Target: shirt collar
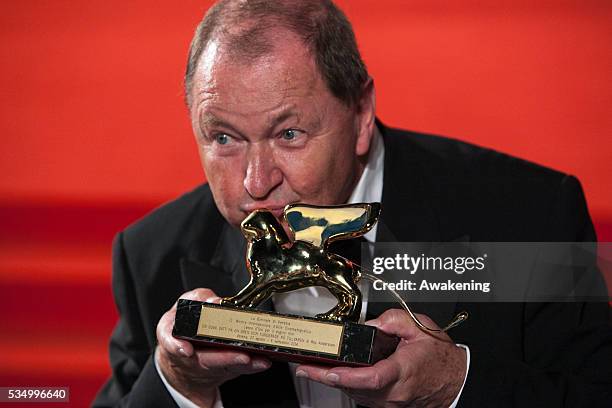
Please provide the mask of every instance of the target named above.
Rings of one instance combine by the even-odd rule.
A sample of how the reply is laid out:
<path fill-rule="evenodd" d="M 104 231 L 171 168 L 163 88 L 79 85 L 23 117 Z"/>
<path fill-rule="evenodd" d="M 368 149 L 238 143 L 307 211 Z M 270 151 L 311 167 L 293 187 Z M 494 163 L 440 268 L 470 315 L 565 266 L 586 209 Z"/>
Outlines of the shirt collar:
<path fill-rule="evenodd" d="M 368 160 L 359 180 L 347 202 L 349 204 L 365 202 L 381 202 L 383 186 L 384 159 L 385 151 L 381 133 L 377 127 L 375 127 L 368 156 Z M 377 227 L 376 223 L 371 230 L 363 236 L 368 242 L 375 242 Z"/>

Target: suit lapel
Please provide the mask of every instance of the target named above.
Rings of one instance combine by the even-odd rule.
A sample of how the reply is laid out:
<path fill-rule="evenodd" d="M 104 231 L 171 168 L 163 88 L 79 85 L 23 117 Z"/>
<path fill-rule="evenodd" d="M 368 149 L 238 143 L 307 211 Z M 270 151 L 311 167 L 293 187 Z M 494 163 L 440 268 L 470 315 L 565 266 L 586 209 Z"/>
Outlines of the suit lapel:
<path fill-rule="evenodd" d="M 181 276 L 184 292 L 198 288 L 213 288 L 218 296 L 232 296 L 248 282 L 248 277 L 244 262 L 245 246 L 244 240 L 240 232 L 225 222 L 219 213 L 216 211 L 209 221 L 209 226 L 206 230 L 206 236 L 194 242 L 180 262 Z"/>
<path fill-rule="evenodd" d="M 216 242 L 197 242 L 186 255 L 180 259 L 180 269 L 183 288 L 184 292 L 199 288 L 212 288 L 218 296 L 223 297 L 233 296 L 246 286 L 250 279 L 246 266 L 245 256 L 246 252 L 246 242 L 240 231 L 224 222 L 213 236 L 217 238 Z M 270 311 L 274 310 L 272 301 L 268 300 L 260 305 L 258 309 Z"/>
<path fill-rule="evenodd" d="M 233 287 L 231 274 L 214 267 L 209 263 L 183 257 L 180 262 L 181 275 L 184 292 L 199 288 L 214 288 L 216 294 L 220 296 L 228 296 L 232 295 Z"/>

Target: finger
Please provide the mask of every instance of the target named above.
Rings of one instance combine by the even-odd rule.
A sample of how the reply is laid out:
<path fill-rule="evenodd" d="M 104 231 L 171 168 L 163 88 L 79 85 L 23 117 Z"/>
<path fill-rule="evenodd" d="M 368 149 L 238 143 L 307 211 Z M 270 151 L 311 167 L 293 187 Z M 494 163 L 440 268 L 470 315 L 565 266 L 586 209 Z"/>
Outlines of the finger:
<path fill-rule="evenodd" d="M 260 372 L 267 369 L 271 366 L 271 362 L 266 358 L 257 356 L 253 357 L 245 353 L 232 351 L 213 349 L 198 349 L 196 352 L 197 359 L 201 367 L 211 370 L 219 370 L 240 373 Z"/>
<path fill-rule="evenodd" d="M 217 296 L 211 289 L 205 288 L 199 288 L 183 293 L 179 298 L 179 299 L 196 300 L 205 302 L 210 303 L 215 303 L 219 304 L 221 301 L 221 297 Z M 175 311 L 177 307 L 178 302 L 178 298 L 170 310 Z"/>
<path fill-rule="evenodd" d="M 244 353 L 211 348 L 207 348 L 205 349 L 200 349 L 196 350 L 196 355 L 200 365 L 205 368 L 214 369 L 222 367 L 239 366 L 246 366 L 251 363 L 251 358 L 248 354 Z"/>
<path fill-rule="evenodd" d="M 335 387 L 358 390 L 369 390 L 373 391 L 383 389 L 397 381 L 400 375 L 400 370 L 396 363 L 390 360 L 385 359 L 380 361 L 373 366 L 360 368 L 342 367 L 328 368 L 319 366 L 307 365 L 301 365 L 296 368 L 296 376 L 301 377 L 305 377 L 324 384 Z"/>
<path fill-rule="evenodd" d="M 378 328 L 388 334 L 395 335 L 405 339 L 411 339 L 422 333 L 408 313 L 399 309 L 389 309 L 382 314 L 376 319 L 364 323 Z M 418 314 L 417 316 L 421 322 L 429 327 L 436 328 L 438 327 L 428 316 Z"/>
<path fill-rule="evenodd" d="M 211 303 L 219 303 L 221 298 L 215 294 L 215 292 L 210 289 L 206 288 L 198 288 L 191 291 L 187 292 L 180 296 L 181 299 L 196 300 Z"/>
<path fill-rule="evenodd" d="M 172 334 L 172 329 L 174 324 L 175 310 L 170 310 L 164 314 L 158 323 L 156 331 L 157 339 L 162 352 L 177 357 L 191 357 L 194 353 L 193 345 L 190 342 L 176 338 Z"/>

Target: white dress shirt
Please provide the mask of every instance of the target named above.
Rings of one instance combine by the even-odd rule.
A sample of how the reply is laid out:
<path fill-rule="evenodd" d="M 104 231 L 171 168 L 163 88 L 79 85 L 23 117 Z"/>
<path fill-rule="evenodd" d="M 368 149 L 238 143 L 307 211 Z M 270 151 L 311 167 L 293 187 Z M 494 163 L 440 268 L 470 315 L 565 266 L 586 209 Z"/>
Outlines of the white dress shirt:
<path fill-rule="evenodd" d="M 348 203 L 371 202 L 380 202 L 382 198 L 384 167 L 384 145 L 380 132 L 375 129 L 366 166 L 354 190 L 349 198 Z M 310 316 L 327 311 L 337 304 L 337 299 L 326 289 L 318 287 L 310 287 L 286 293 L 274 294 L 273 299 L 275 310 L 281 313 Z M 300 408 L 354 408 L 356 403 L 340 390 L 305 378 L 295 376 L 295 370 L 298 364 L 290 363 L 290 369 L 293 379 Z M 162 381 L 177 404 L 181 408 L 196 408 L 196 405 L 178 392 L 167 382 L 158 366 L 156 357 L 155 364 Z M 365 319 L 369 291 L 369 287 L 363 279 L 359 284 L 362 294 L 362 305 L 360 322 Z M 466 373 L 463 384 L 457 396 L 449 408 L 455 408 L 457 404 L 466 381 L 470 363 L 470 352 L 468 346 L 457 344 L 466 350 L 467 366 Z M 363 237 L 369 242 L 374 243 L 376 238 L 377 224 Z M 224 408 L 218 390 L 217 399 L 213 408 Z"/>

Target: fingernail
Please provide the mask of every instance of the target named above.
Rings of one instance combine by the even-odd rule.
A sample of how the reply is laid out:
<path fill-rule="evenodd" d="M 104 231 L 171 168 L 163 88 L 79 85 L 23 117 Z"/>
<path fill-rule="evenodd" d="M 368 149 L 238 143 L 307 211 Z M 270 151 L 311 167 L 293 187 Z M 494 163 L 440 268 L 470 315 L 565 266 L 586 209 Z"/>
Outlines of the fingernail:
<path fill-rule="evenodd" d="M 183 347 L 179 347 L 178 350 L 179 354 L 180 354 L 185 357 L 190 357 L 190 356 L 187 352 Z"/>
<path fill-rule="evenodd" d="M 261 370 L 269 368 L 270 364 L 266 362 L 262 361 L 254 361 L 252 365 L 254 369 Z"/>
<path fill-rule="evenodd" d="M 334 373 L 329 373 L 326 375 L 326 379 L 330 382 L 333 383 L 337 383 L 339 380 L 339 375 Z"/>
<path fill-rule="evenodd" d="M 308 373 L 303 370 L 297 370 L 295 374 L 297 378 L 298 377 L 303 378 L 308 378 Z"/>
<path fill-rule="evenodd" d="M 236 364 L 248 364 L 250 360 L 249 359 L 248 357 L 244 356 L 239 356 L 234 359 L 236 360 L 234 360 Z"/>
<path fill-rule="evenodd" d="M 378 328 L 380 326 L 380 322 L 378 320 L 374 319 L 375 320 L 370 320 L 365 322 L 364 324 L 366 325 L 373 326 Z"/>
<path fill-rule="evenodd" d="M 214 303 L 218 304 L 220 302 L 221 298 L 216 296 L 215 297 L 211 297 L 206 299 L 205 302 L 208 303 Z"/>

